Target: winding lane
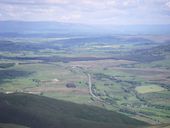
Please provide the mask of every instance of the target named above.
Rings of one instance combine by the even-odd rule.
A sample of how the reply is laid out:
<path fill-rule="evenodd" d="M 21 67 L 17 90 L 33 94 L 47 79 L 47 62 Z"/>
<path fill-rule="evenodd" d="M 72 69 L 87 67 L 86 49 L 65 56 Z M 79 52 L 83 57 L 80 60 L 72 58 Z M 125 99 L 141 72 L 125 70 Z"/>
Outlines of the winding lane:
<path fill-rule="evenodd" d="M 88 74 L 88 78 L 89 90 L 90 95 L 96 99 L 100 101 L 104 101 L 102 100 L 93 93 L 92 88 L 91 76 L 92 75 Z"/>

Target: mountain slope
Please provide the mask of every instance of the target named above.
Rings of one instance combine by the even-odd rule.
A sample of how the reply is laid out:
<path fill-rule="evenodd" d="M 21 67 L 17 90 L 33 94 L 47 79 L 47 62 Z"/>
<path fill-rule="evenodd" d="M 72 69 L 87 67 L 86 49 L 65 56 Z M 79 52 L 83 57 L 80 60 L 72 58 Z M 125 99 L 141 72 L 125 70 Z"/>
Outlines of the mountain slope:
<path fill-rule="evenodd" d="M 48 98 L 34 95 L 17 93 L 15 94 L 0 94 L 0 111 L 1 109 L 0 118 L 0 122 L 3 123 L 11 123 L 18 124 L 26 126 L 33 128 L 130 128 L 148 125 L 143 122 L 136 120 L 115 112 L 109 111 L 99 108 L 85 105 L 81 105 L 68 102 Z"/>

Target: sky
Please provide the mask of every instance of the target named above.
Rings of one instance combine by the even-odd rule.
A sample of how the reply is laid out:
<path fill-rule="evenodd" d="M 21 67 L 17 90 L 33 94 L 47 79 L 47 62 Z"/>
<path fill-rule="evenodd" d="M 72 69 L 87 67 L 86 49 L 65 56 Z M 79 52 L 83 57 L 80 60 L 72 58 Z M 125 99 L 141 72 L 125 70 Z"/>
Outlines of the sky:
<path fill-rule="evenodd" d="M 92 24 L 104 24 L 111 25 L 109 24 L 118 25 L 141 24 L 170 24 L 170 0 L 0 0 L 0 21 L 8 20 L 27 21 L 46 21 L 67 22 L 71 23 Z"/>

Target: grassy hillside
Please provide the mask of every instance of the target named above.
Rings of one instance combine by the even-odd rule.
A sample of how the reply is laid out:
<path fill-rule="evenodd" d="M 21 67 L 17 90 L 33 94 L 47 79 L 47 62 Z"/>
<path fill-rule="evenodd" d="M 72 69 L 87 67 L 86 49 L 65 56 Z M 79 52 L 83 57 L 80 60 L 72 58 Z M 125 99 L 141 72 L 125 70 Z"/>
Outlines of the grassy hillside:
<path fill-rule="evenodd" d="M 4 123 L 0 123 L 0 128 L 29 128 L 21 125 L 12 124 Z"/>
<path fill-rule="evenodd" d="M 0 94 L 0 111 L 1 109 L 0 118 L 0 122 L 3 123 L 10 123 L 22 125 L 27 126 L 33 128 L 131 128 L 135 127 L 144 126 L 146 125 L 146 123 L 136 120 L 115 112 L 105 110 L 100 108 L 84 105 L 75 104 L 73 103 L 64 101 L 56 100 L 40 96 L 33 95 L 27 94 L 16 93 L 14 94 Z"/>

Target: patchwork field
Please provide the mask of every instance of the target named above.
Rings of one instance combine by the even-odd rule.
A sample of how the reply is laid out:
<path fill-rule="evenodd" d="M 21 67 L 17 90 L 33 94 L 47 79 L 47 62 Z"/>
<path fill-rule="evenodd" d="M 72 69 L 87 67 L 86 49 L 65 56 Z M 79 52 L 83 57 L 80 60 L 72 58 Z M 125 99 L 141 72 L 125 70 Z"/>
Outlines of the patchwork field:
<path fill-rule="evenodd" d="M 31 39 L 23 38 L 0 38 L 0 92 L 9 94 L 14 92 L 35 94 L 73 102 L 81 104 L 87 104 L 118 112 L 143 121 L 154 124 L 162 124 L 170 122 L 170 69 L 169 64 L 170 60 L 170 45 L 168 36 L 156 36 L 117 36 L 106 37 L 98 37 L 66 38 L 29 38 Z"/>

